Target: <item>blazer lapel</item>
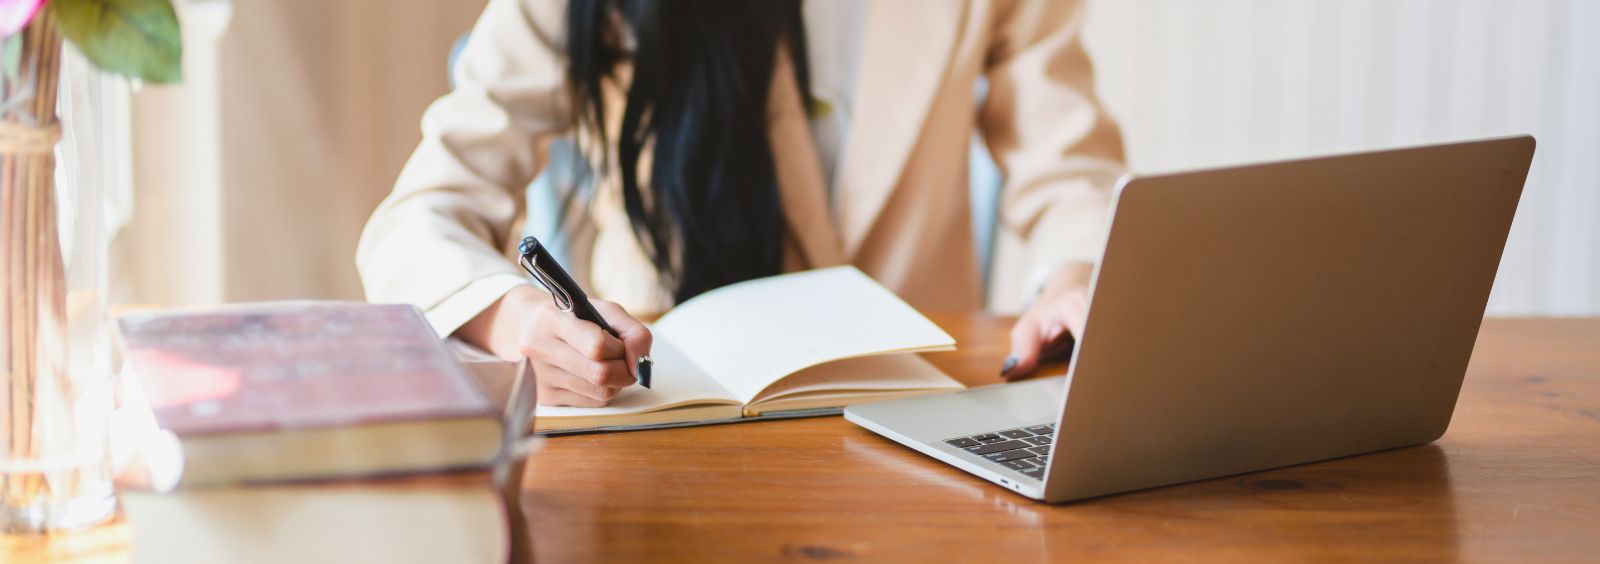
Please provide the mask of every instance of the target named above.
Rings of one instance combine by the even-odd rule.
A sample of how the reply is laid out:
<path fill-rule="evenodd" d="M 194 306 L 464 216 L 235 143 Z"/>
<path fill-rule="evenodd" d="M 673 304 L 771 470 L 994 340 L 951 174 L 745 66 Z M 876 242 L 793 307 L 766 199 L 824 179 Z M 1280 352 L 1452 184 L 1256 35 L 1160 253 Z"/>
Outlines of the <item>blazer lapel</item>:
<path fill-rule="evenodd" d="M 845 256 L 854 256 L 859 250 L 895 187 L 922 129 L 955 45 L 964 5 L 956 0 L 875 0 L 868 3 L 851 120 L 835 190 L 835 203 Z"/>

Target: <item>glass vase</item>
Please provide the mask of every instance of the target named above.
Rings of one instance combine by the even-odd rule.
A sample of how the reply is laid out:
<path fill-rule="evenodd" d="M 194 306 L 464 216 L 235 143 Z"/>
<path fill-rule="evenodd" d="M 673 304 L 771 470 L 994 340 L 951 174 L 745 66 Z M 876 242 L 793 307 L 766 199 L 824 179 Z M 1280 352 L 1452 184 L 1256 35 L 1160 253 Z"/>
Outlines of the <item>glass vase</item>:
<path fill-rule="evenodd" d="M 64 142 L 57 103 L 65 110 L 78 92 L 58 94 L 63 83 L 62 41 L 46 9 L 23 32 L 20 63 L 4 77 L 0 115 L 0 365 L 5 369 L 0 384 L 0 531 L 11 533 L 48 533 L 87 527 L 111 518 L 116 508 L 108 451 L 109 420 L 113 403 L 105 318 L 105 273 L 106 235 L 100 177 L 74 172 L 94 168 L 95 140 L 69 134 Z"/>

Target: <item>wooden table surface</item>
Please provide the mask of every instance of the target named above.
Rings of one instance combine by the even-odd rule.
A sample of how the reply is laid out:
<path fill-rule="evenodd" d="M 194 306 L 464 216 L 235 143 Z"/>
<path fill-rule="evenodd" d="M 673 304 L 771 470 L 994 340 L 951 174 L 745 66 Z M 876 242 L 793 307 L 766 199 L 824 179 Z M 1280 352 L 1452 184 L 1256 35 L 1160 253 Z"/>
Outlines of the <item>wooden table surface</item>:
<path fill-rule="evenodd" d="M 533 550 L 542 562 L 639 560 L 732 561 L 866 559 L 872 560 L 1025 562 L 1108 557 L 1129 560 L 1393 560 L 1600 561 L 1600 319 L 1491 319 L 1484 324 L 1450 430 L 1435 444 L 1054 506 L 1033 502 L 834 417 L 551 439 L 529 464 L 522 499 L 533 529 Z M 1008 320 L 971 314 L 931 316 L 959 340 L 961 351 L 927 355 L 938 367 L 971 386 L 994 384 L 1007 346 Z"/>
<path fill-rule="evenodd" d="M 1600 323 L 1600 319 L 1493 319 L 1485 321 L 1450 430 L 1435 444 L 1054 506 L 1028 500 L 863 430 L 838 417 L 555 438 L 529 462 L 521 497 L 533 553 L 540 562 L 841 560 L 1026 562 L 1067 559 L 1280 561 L 1345 560 L 1600 561 Z M 936 365 L 971 386 L 996 383 L 1010 321 L 979 315 L 934 315 L 961 343 L 961 351 L 927 355 Z M 125 522 L 86 533 L 42 539 L 0 539 L 0 559 L 67 555 L 98 562 L 124 560 L 130 536 Z"/>

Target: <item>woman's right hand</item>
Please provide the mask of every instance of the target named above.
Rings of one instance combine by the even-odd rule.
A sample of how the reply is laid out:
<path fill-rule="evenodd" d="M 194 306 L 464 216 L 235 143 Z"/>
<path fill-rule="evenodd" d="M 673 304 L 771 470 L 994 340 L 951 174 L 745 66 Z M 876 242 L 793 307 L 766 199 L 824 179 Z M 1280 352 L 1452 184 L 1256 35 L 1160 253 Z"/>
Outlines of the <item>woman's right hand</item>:
<path fill-rule="evenodd" d="M 624 388 L 635 383 L 635 359 L 650 354 L 652 336 L 648 328 L 617 305 L 603 300 L 591 300 L 595 307 L 621 338 L 612 337 L 595 324 L 583 321 L 557 308 L 547 293 L 531 286 L 519 286 L 459 329 L 457 336 L 502 358 L 513 359 L 528 358 L 532 363 L 538 382 L 538 402 L 543 405 L 590 407 L 604 406 Z"/>

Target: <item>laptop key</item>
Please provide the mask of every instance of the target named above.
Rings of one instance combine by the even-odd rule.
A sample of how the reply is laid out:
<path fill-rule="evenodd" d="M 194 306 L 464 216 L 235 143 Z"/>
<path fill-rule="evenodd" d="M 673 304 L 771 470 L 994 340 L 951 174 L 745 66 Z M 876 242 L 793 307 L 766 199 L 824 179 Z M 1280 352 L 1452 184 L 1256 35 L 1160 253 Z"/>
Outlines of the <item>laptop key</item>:
<path fill-rule="evenodd" d="M 989 444 L 985 444 L 977 447 L 967 448 L 968 452 L 979 455 L 987 455 L 993 453 L 1012 450 L 1022 449 L 1031 445 L 1022 441 L 1012 440 Z M 1029 456 L 1033 456 L 1030 452 Z"/>
<path fill-rule="evenodd" d="M 1023 458 L 1030 458 L 1036 456 L 1024 449 L 1015 449 L 1006 451 L 992 453 L 984 455 L 985 458 L 993 462 L 1005 462 Z"/>
<path fill-rule="evenodd" d="M 1037 426 L 1028 428 L 1025 430 L 1034 435 L 1052 435 L 1054 431 L 1050 426 Z"/>
<path fill-rule="evenodd" d="M 1020 459 L 1018 460 L 1014 460 L 1002 462 L 1002 465 L 1015 470 L 1024 470 L 1034 466 L 1028 462 L 1032 459 Z"/>
<path fill-rule="evenodd" d="M 1033 447 L 1027 448 L 1027 450 L 1037 456 L 1048 456 L 1050 449 L 1048 446 L 1037 446 Z"/>
<path fill-rule="evenodd" d="M 1042 479 L 1044 475 L 1044 468 L 1040 467 L 1032 467 L 1020 471 L 1021 473 L 1030 477 Z"/>
<path fill-rule="evenodd" d="M 1032 435 L 1024 430 L 1019 429 L 1013 430 L 1002 431 L 998 434 L 1007 438 L 1014 439 L 1024 439 L 1029 437 Z"/>
<path fill-rule="evenodd" d="M 1040 456 L 1030 459 L 1026 459 L 1034 462 L 1040 466 L 1044 466 L 1048 463 L 1050 456 Z"/>
<path fill-rule="evenodd" d="M 985 442 L 991 439 L 996 439 L 1000 437 L 996 434 L 992 433 L 985 434 L 980 434 L 969 437 L 980 442 Z"/>
<path fill-rule="evenodd" d="M 944 441 L 950 445 L 959 448 L 968 448 L 978 446 L 982 444 L 970 438 L 957 438 Z"/>
<path fill-rule="evenodd" d="M 1027 464 L 1027 467 L 1042 466 L 1039 461 L 1041 457 L 1030 458 L 1020 459 L 1015 462 L 1022 462 Z"/>
<path fill-rule="evenodd" d="M 1024 441 L 1032 445 L 1038 446 L 1051 445 L 1052 439 L 1048 436 L 1035 436 L 1024 439 Z"/>

